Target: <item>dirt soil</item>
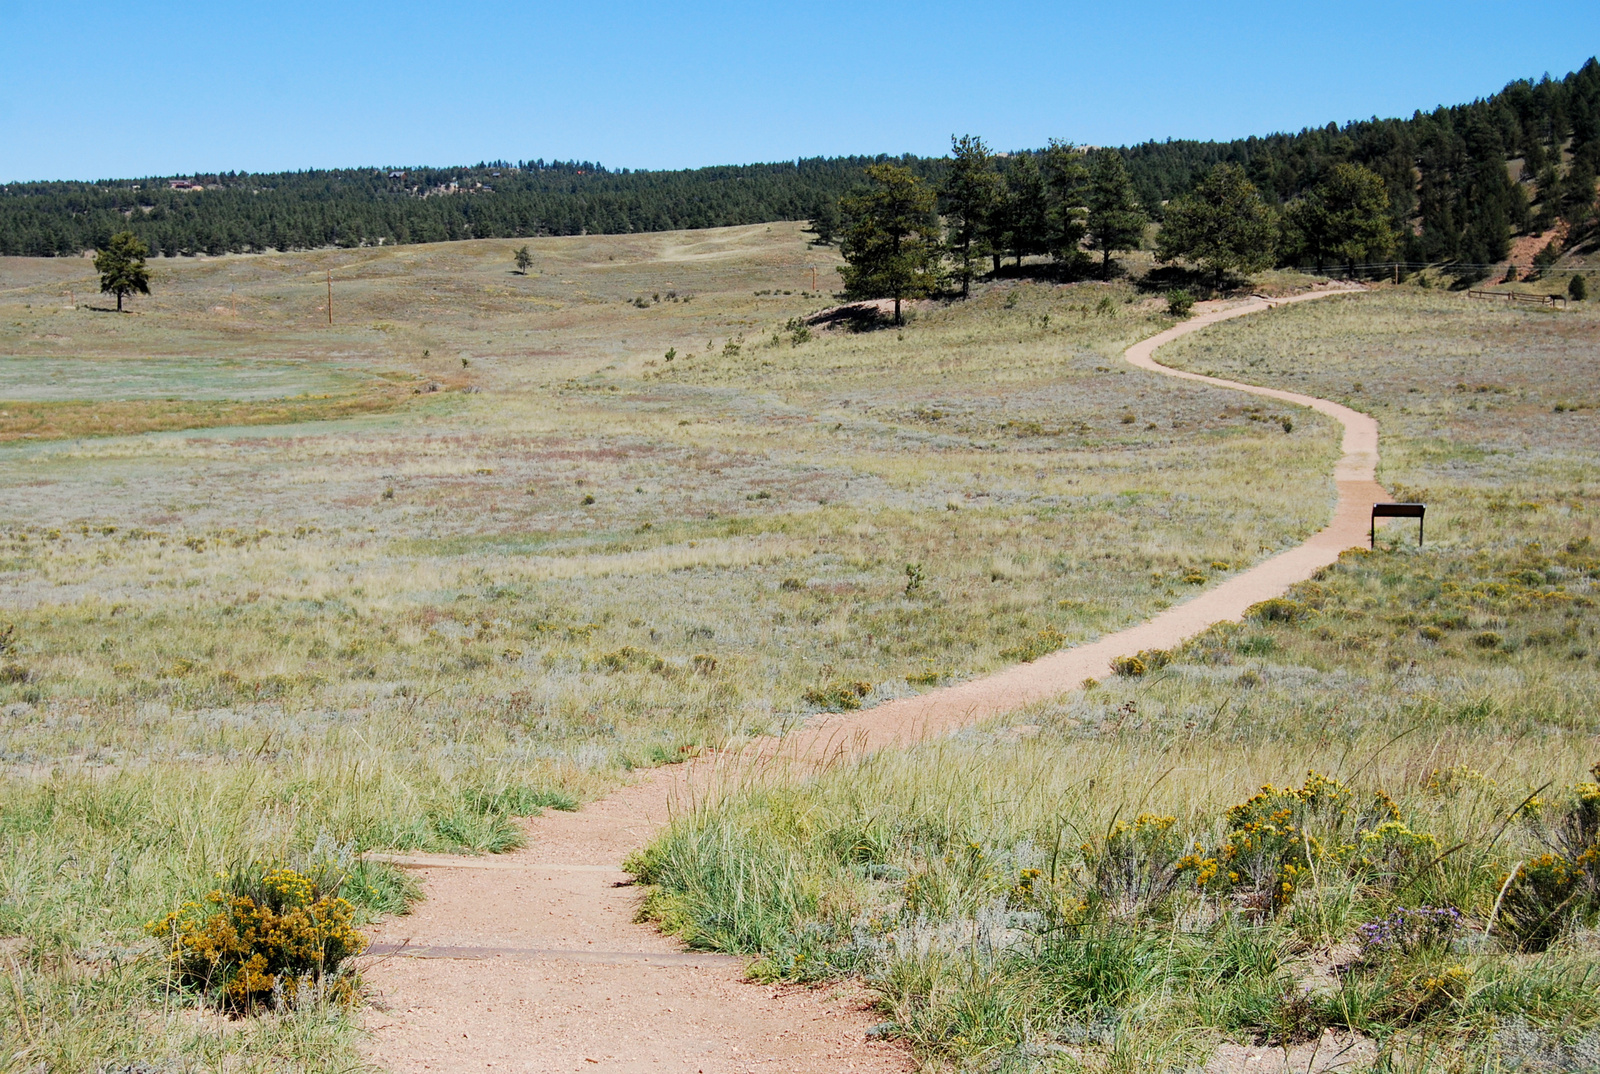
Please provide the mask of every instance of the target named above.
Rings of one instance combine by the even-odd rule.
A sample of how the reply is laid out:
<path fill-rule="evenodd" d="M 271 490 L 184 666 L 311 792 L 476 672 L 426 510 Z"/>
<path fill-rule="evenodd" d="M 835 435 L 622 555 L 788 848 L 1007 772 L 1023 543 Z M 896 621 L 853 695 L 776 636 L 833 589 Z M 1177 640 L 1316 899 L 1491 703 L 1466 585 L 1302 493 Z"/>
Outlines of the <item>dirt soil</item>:
<path fill-rule="evenodd" d="M 554 813 L 527 821 L 528 847 L 493 859 L 440 856 L 388 857 L 416 869 L 427 897 L 411 915 L 382 922 L 362 969 L 375 998 L 366 1018 L 369 1059 L 396 1071 L 602 1071 L 674 1074 L 872 1072 L 911 1071 L 916 1064 L 904 1047 L 869 1035 L 878 1021 L 863 989 L 853 984 L 821 989 L 764 986 L 747 982 L 740 958 L 688 952 L 636 918 L 640 895 L 619 863 L 659 833 L 676 809 L 757 767 L 805 766 L 936 735 L 1016 707 L 1078 688 L 1085 678 L 1107 676 L 1112 658 L 1150 648 L 1170 648 L 1218 621 L 1238 619 L 1251 604 L 1279 595 L 1366 538 L 1371 503 L 1389 498 L 1375 480 L 1379 431 L 1373 418 L 1325 400 L 1167 369 L 1152 358 L 1160 345 L 1218 321 L 1336 292 L 1333 288 L 1286 298 L 1216 306 L 1124 352 L 1134 366 L 1314 408 L 1343 423 L 1343 453 L 1335 470 L 1339 499 L 1332 523 L 1307 541 L 1130 629 L 980 679 L 848 715 L 822 717 L 791 736 L 652 770 L 616 794 L 572 814 Z M 1212 1065 L 1218 1069 L 1274 1069 L 1272 1050 L 1227 1046 Z M 1347 1061 L 1350 1044 L 1325 1049 Z"/>

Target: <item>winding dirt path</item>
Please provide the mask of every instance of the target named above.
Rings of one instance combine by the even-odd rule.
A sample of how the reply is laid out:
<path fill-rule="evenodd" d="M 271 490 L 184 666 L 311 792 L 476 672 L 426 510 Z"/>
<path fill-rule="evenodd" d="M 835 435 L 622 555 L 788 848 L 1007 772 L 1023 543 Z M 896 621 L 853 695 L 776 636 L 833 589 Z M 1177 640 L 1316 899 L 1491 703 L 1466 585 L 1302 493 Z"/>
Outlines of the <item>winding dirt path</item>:
<path fill-rule="evenodd" d="M 1331 290 L 1210 310 L 1126 350 L 1127 361 L 1141 368 L 1310 407 L 1344 426 L 1343 454 L 1335 470 L 1339 499 L 1331 524 L 1305 542 L 1134 627 L 984 678 L 847 715 L 818 720 L 782 740 L 765 740 L 743 750 L 653 770 L 612 796 L 571 814 L 551 814 L 528 821 L 529 847 L 494 859 L 422 856 L 388 858 L 418 869 L 427 897 L 409 917 L 390 919 L 379 928 L 363 972 L 378 998 L 366 1018 L 370 1059 L 396 1071 L 607 1071 L 641 1074 L 904 1072 L 913 1068 L 905 1050 L 867 1036 L 876 1019 L 856 985 L 821 990 L 746 983 L 739 958 L 685 952 L 672 940 L 633 920 L 639 900 L 619 862 L 658 834 L 676 803 L 686 802 L 731 768 L 792 758 L 806 762 L 916 741 L 1078 687 L 1085 678 L 1109 675 L 1111 658 L 1145 648 L 1170 648 L 1216 622 L 1239 618 L 1251 604 L 1278 595 L 1366 539 L 1369 504 L 1388 497 L 1375 480 L 1379 431 L 1372 418 L 1326 400 L 1168 369 L 1152 359 L 1161 344 L 1223 320 L 1337 292 Z"/>

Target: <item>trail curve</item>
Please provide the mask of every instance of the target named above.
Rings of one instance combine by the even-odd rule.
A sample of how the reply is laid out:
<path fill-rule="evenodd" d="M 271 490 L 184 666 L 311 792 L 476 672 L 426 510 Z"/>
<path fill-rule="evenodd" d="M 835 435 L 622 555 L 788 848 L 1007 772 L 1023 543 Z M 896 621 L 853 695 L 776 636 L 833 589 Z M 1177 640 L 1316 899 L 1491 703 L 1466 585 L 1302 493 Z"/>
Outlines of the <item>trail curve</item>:
<path fill-rule="evenodd" d="M 1214 308 L 1127 349 L 1125 359 L 1142 369 L 1310 407 L 1343 425 L 1343 453 L 1334 470 L 1339 498 L 1331 523 L 1306 541 L 1138 625 L 993 675 L 848 715 L 820 719 L 781 740 L 762 740 L 740 751 L 658 769 L 574 814 L 551 814 L 528 821 L 529 846 L 491 860 L 437 855 L 387 856 L 419 871 L 427 897 L 411 915 L 382 923 L 364 971 L 376 999 L 365 1017 L 369 1059 L 398 1072 L 597 1071 L 645 1074 L 908 1072 L 913 1064 L 903 1049 L 867 1035 L 876 1018 L 855 985 L 826 991 L 745 983 L 740 959 L 688 952 L 649 926 L 633 922 L 639 900 L 620 864 L 629 852 L 648 843 L 669 820 L 672 808 L 729 767 L 776 755 L 804 758 L 856 753 L 908 743 L 1077 688 L 1085 678 L 1108 675 L 1113 657 L 1149 648 L 1168 648 L 1302 581 L 1366 538 L 1369 504 L 1388 497 L 1375 480 L 1379 431 L 1373 418 L 1327 400 L 1170 369 L 1152 357 L 1164 343 L 1223 320 L 1341 291 L 1328 290 Z"/>

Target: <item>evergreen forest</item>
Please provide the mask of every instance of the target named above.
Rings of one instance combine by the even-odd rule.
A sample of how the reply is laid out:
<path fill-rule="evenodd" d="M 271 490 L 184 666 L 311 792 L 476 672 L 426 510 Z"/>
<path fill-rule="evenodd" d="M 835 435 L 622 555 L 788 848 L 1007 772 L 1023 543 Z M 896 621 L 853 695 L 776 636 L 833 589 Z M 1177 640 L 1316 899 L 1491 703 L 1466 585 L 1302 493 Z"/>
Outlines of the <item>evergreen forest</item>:
<path fill-rule="evenodd" d="M 367 168 L 258 174 L 240 173 L 102 181 L 17 182 L 0 186 L 0 255 L 77 256 L 129 230 L 156 255 L 172 256 L 589 233 L 626 233 L 810 219 L 826 242 L 839 221 L 839 203 L 863 183 L 867 167 L 892 160 L 929 184 L 943 188 L 951 163 L 948 158 L 832 157 L 675 171 L 613 170 L 593 162 L 497 161 L 456 168 Z M 1159 222 L 1168 202 L 1192 192 L 1220 164 L 1238 165 L 1269 206 L 1282 209 L 1318 186 L 1341 164 L 1356 164 L 1383 178 L 1400 261 L 1487 264 L 1506 258 L 1512 235 L 1567 221 L 1571 244 L 1594 230 L 1596 172 L 1600 167 L 1600 63 L 1592 59 L 1565 78 L 1516 81 L 1490 97 L 1403 118 L 1365 120 L 1226 142 L 1150 141 L 1119 150 L 1142 213 Z M 1050 149 L 996 155 L 993 166 L 1000 181 L 1025 188 L 1048 163 Z M 1051 237 L 1017 234 L 1010 247 L 1043 253 Z M 1306 259 L 1305 251 L 1285 245 L 1280 260 Z"/>

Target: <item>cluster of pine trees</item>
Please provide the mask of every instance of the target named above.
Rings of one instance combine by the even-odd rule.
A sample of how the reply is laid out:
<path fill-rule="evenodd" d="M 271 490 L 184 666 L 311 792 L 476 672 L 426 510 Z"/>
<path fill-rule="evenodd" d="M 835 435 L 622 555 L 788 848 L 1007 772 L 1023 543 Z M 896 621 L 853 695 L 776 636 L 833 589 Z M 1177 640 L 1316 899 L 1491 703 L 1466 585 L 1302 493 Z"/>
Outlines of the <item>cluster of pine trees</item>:
<path fill-rule="evenodd" d="M 112 235 L 130 229 L 156 253 L 167 255 L 403 243 L 470 238 L 632 232 L 812 219 L 824 235 L 838 228 L 838 200 L 863 182 L 867 168 L 889 157 L 816 158 L 784 163 L 674 171 L 612 171 L 592 163 L 500 162 L 453 169 L 353 170 L 194 177 L 198 189 L 170 189 L 168 179 L 101 182 L 12 183 L 0 187 L 0 254 L 71 255 L 106 245 Z M 1574 242 L 1594 229 L 1595 179 L 1600 166 L 1600 65 L 1593 59 L 1561 80 L 1517 81 L 1489 98 L 1400 119 L 1375 119 L 1231 142 L 1155 141 L 1120 150 L 1137 205 L 1153 219 L 1163 220 L 1168 203 L 1192 192 L 1222 164 L 1237 166 L 1268 206 L 1280 211 L 1328 181 L 1339 165 L 1358 166 L 1382 179 L 1399 260 L 1487 264 L 1504 259 L 1512 233 L 1566 219 Z M 1053 195 L 1063 146 L 999 157 L 993 167 L 1020 218 L 1003 225 L 992 245 L 1005 255 L 1049 253 L 1063 248 L 1066 220 L 1043 206 Z M 899 157 L 894 163 L 942 189 L 955 159 Z M 1311 259 L 1315 253 L 1285 243 L 1278 256 Z"/>
<path fill-rule="evenodd" d="M 1043 151 L 999 158 L 977 137 L 953 138 L 951 155 L 936 188 L 902 165 L 884 162 L 866 168 L 867 185 L 841 200 L 840 240 L 846 295 L 858 298 L 893 297 L 896 301 L 895 320 L 900 320 L 899 300 L 940 291 L 948 279 L 955 279 L 963 297 L 986 261 L 997 274 L 1005 257 L 1013 257 L 1019 268 L 1028 257 L 1048 254 L 1061 273 L 1082 273 L 1092 249 L 1101 253 L 1101 274 L 1110 274 L 1112 252 L 1140 246 L 1148 218 L 1138 202 L 1121 154 L 1103 149 L 1087 157 L 1070 144 L 1054 141 Z M 813 223 L 821 241 L 828 241 L 834 228 L 831 215 Z"/>

